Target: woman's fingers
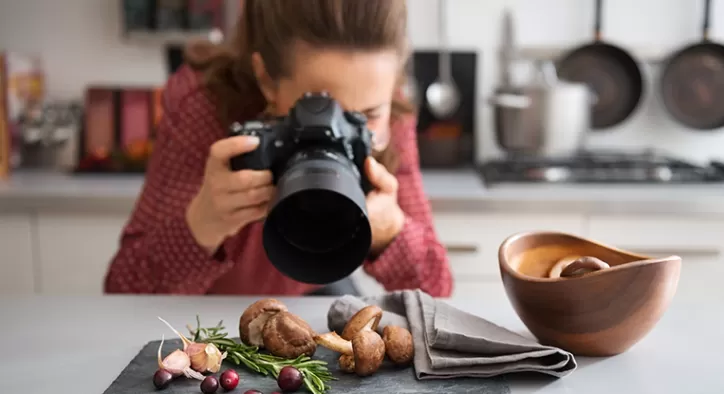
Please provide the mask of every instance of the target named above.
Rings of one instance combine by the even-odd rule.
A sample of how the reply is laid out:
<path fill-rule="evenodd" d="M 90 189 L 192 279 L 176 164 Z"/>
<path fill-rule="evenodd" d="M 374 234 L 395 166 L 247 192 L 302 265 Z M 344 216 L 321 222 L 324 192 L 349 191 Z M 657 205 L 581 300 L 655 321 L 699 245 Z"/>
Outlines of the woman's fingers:
<path fill-rule="evenodd" d="M 241 171 L 233 172 L 229 173 L 224 176 L 226 184 L 226 191 L 233 193 L 271 185 L 272 183 L 272 172 L 267 170 L 262 171 L 246 170 Z"/>
<path fill-rule="evenodd" d="M 272 199 L 275 188 L 271 185 L 270 185 L 260 187 L 246 190 L 239 192 L 217 195 L 215 204 L 218 211 L 232 214 L 242 209 L 256 206 L 267 203 Z"/>
<path fill-rule="evenodd" d="M 269 202 L 273 198 L 275 187 L 271 185 L 267 185 L 242 192 L 236 194 L 232 194 L 232 198 L 238 195 L 240 199 L 244 202 L 245 206 L 255 206 L 260 204 Z"/>
<path fill-rule="evenodd" d="M 217 173 L 209 182 L 214 193 L 219 195 L 230 194 L 241 192 L 271 185 L 272 183 L 272 175 L 270 171 L 263 171 L 244 170 L 236 172 L 229 172 Z"/>
<path fill-rule="evenodd" d="M 260 220 L 266 216 L 268 211 L 268 203 L 264 203 L 254 206 L 246 207 L 238 210 L 234 212 L 229 215 L 229 220 L 235 223 L 249 223 Z"/>
<path fill-rule="evenodd" d="M 386 168 L 378 162 L 373 157 L 368 157 L 366 164 L 368 178 L 371 184 L 384 193 L 396 193 L 398 188 L 398 182 L 394 175 L 388 172 Z"/>
<path fill-rule="evenodd" d="M 225 172 L 229 171 L 229 161 L 232 157 L 255 150 L 259 144 L 259 138 L 251 136 L 237 136 L 223 139 L 216 142 L 211 146 L 207 163 L 207 170 L 214 172 Z"/>

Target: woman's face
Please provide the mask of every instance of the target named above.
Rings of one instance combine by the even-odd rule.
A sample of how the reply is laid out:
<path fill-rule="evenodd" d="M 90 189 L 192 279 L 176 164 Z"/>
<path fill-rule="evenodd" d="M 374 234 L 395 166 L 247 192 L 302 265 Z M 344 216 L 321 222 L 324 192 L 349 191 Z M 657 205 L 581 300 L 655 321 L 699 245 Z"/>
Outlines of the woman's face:
<path fill-rule="evenodd" d="M 268 102 L 273 103 L 274 115 L 286 115 L 300 97 L 306 92 L 317 92 L 326 91 L 346 110 L 363 112 L 367 117 L 369 129 L 374 133 L 374 150 L 383 151 L 390 141 L 389 123 L 390 119 L 391 101 L 396 85 L 399 68 L 399 57 L 394 51 L 365 51 L 319 50 L 299 45 L 295 51 L 295 56 L 292 75 L 276 81 L 269 81 L 259 56 L 254 57 L 255 72 Z"/>

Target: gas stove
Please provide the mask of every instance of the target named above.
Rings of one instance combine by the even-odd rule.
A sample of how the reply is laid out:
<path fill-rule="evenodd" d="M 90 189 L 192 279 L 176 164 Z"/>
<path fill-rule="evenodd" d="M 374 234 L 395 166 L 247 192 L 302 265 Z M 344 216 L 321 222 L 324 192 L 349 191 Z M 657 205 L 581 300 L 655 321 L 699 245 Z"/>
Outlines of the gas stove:
<path fill-rule="evenodd" d="M 624 183 L 680 184 L 724 183 L 724 163 L 712 162 L 707 165 L 697 165 L 650 151 L 638 154 L 610 152 L 585 152 L 569 157 L 551 158 L 519 157 L 485 162 L 479 168 L 479 172 L 486 184 L 505 183 Z"/>

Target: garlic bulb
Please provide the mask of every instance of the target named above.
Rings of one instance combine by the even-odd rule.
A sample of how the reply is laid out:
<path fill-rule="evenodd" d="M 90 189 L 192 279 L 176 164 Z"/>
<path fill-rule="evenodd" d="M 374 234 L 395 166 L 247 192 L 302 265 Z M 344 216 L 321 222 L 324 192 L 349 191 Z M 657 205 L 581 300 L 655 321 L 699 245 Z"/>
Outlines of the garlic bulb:
<path fill-rule="evenodd" d="M 190 357 L 183 351 L 179 349 L 176 350 L 171 353 L 162 360 L 161 353 L 162 355 L 162 349 L 165 338 L 163 335 L 157 354 L 157 360 L 159 368 L 167 371 L 175 377 L 182 375 L 199 380 L 202 380 L 206 377 L 191 368 L 191 364 Z"/>
<path fill-rule="evenodd" d="M 226 352 L 222 353 L 214 344 L 196 343 L 191 341 L 175 329 L 167 322 L 163 318 L 157 317 L 163 322 L 175 333 L 179 336 L 184 344 L 183 352 L 187 354 L 190 361 L 190 366 L 192 370 L 202 373 L 215 373 L 219 371 L 223 360 L 227 354 Z"/>
<path fill-rule="evenodd" d="M 216 346 L 212 344 L 206 344 L 202 351 L 189 356 L 191 364 L 191 368 L 199 372 L 204 373 L 208 372 L 211 373 L 215 373 L 220 370 L 222 361 L 226 357 L 226 353 L 222 354 Z"/>

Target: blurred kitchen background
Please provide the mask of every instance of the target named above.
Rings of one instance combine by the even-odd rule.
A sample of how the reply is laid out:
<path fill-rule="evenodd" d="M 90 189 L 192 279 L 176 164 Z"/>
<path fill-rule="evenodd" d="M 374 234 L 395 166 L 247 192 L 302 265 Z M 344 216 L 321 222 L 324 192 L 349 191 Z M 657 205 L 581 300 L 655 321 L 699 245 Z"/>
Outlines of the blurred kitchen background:
<path fill-rule="evenodd" d="M 646 254 L 680 254 L 692 265 L 699 259 L 720 259 L 724 246 L 724 149 L 724 52 L 717 43 L 724 42 L 724 0 L 710 0 L 708 38 L 713 45 L 672 62 L 672 56 L 682 48 L 702 41 L 706 0 L 609 0 L 600 2 L 600 39 L 611 46 L 588 46 L 585 53 L 572 50 L 595 42 L 596 0 L 409 0 L 410 37 L 415 50 L 410 66 L 411 82 L 407 93 L 419 103 L 419 146 L 425 184 L 433 209 L 438 232 L 449 251 L 458 295 L 474 296 L 481 281 L 499 281 L 496 253 L 502 239 L 517 231 L 548 229 L 576 233 Z M 180 48 L 189 38 L 221 39 L 234 25 L 241 1 L 125 0 L 0 0 L 0 217 L 0 293 L 100 294 L 105 270 L 114 253 L 121 230 L 141 188 L 145 161 L 152 150 L 155 125 L 162 114 L 158 105 L 164 81 L 180 63 Z M 366 294 L 381 291 L 371 279 L 360 273 L 355 276 Z M 452 90 L 429 88 L 435 81 L 456 87 Z"/>

